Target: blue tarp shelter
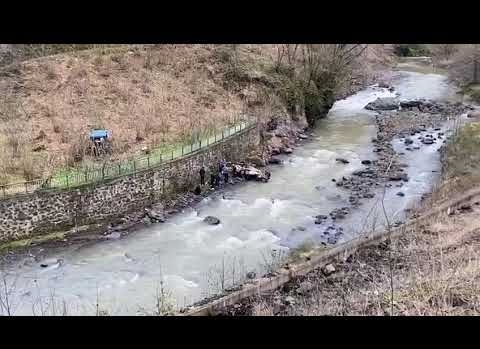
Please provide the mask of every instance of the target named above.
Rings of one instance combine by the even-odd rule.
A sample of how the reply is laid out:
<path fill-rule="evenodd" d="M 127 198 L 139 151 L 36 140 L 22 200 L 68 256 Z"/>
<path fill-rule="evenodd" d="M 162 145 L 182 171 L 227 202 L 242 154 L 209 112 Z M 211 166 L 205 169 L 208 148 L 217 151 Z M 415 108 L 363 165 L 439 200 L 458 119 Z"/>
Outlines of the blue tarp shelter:
<path fill-rule="evenodd" d="M 99 140 L 102 138 L 103 138 L 106 140 L 110 138 L 111 136 L 110 132 L 106 130 L 92 130 L 90 133 L 90 138 L 92 141 Z"/>

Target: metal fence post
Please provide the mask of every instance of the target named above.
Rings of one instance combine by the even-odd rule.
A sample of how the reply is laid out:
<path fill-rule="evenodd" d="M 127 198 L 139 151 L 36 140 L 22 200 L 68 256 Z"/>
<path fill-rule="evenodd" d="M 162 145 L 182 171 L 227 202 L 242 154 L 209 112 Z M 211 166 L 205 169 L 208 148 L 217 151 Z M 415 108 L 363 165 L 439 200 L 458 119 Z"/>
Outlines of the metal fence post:
<path fill-rule="evenodd" d="M 173 160 L 174 156 L 174 150 L 172 150 L 172 155 L 171 159 Z"/>
<path fill-rule="evenodd" d="M 2 186 L 3 197 L 7 196 L 6 195 L 6 186 L 4 186 L 6 185 Z"/>
<path fill-rule="evenodd" d="M 182 157 L 184 154 L 184 145 L 182 145 Z"/>
<path fill-rule="evenodd" d="M 66 185 L 68 189 L 69 187 L 69 183 L 68 172 L 66 175 Z"/>
<path fill-rule="evenodd" d="M 134 173 L 136 173 L 136 162 L 137 161 L 133 160 L 133 165 Z"/>
<path fill-rule="evenodd" d="M 162 153 L 160 153 L 159 162 L 160 163 L 164 162 L 162 160 Z"/>
<path fill-rule="evenodd" d="M 25 192 L 28 193 L 28 182 L 25 182 Z"/>
<path fill-rule="evenodd" d="M 147 168 L 151 167 L 150 166 L 150 157 L 148 154 L 147 159 Z"/>
<path fill-rule="evenodd" d="M 120 177 L 121 173 L 121 166 L 122 165 L 118 164 L 118 174 Z"/>

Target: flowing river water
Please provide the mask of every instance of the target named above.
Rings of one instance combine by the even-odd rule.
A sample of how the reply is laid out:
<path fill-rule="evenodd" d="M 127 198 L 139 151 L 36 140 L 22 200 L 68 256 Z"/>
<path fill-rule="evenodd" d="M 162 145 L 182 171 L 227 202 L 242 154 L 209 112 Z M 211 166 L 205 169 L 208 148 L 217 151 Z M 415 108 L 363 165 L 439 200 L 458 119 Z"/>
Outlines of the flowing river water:
<path fill-rule="evenodd" d="M 272 179 L 266 184 L 247 182 L 205 199 L 194 207 L 185 210 L 165 223 L 151 225 L 120 240 L 100 242 L 90 245 L 69 247 L 53 252 L 49 257 L 63 259 L 63 264 L 40 269 L 39 263 L 19 263 L 10 266 L 9 273 L 15 276 L 14 314 L 21 315 L 52 313 L 54 302 L 58 314 L 64 306 L 69 314 L 94 315 L 98 309 L 107 311 L 111 315 L 124 315 L 153 312 L 162 288 L 169 295 L 160 297 L 182 307 L 217 292 L 221 288 L 243 279 L 248 272 L 256 271 L 257 275 L 267 271 L 288 251 L 308 241 L 317 243 L 325 240 L 324 227 L 314 224 L 314 215 L 327 214 L 336 207 L 348 206 L 348 193 L 336 187 L 332 179 L 346 176 L 363 167 L 360 160 L 375 159 L 371 139 L 376 136 L 375 113 L 364 109 L 365 105 L 379 97 L 394 96 L 397 92 L 401 99 L 423 98 L 440 100 L 455 99 L 455 90 L 442 75 L 397 71 L 394 75 L 395 92 L 372 86 L 334 104 L 327 117 L 320 121 L 308 140 L 291 155 L 283 157 L 284 165 L 272 167 Z M 401 161 L 409 164 L 408 173 L 411 180 L 402 187 L 405 197 L 396 196 L 397 188 L 388 188 L 384 201 L 389 216 L 394 220 L 403 220 L 405 209 L 419 202 L 421 195 L 429 191 L 438 179 L 440 166 L 437 144 L 404 155 Z M 379 193 L 374 198 L 366 200 L 358 209 L 352 211 L 342 223 L 344 234 L 339 237 L 339 242 L 352 238 L 381 221 L 378 203 Z M 218 217 L 222 223 L 213 227 L 204 223 L 203 218 L 209 215 Z M 335 161 L 336 156 L 349 159 L 349 164 L 340 164 Z M 398 140 L 393 147 L 401 147 Z"/>

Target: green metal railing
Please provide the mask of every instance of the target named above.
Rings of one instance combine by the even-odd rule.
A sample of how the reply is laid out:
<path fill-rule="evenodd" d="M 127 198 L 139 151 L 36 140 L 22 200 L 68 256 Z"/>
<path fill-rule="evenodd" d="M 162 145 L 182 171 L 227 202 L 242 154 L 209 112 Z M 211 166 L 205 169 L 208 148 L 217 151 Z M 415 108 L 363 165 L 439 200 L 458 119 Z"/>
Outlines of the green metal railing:
<path fill-rule="evenodd" d="M 71 171 L 61 175 L 57 175 L 47 179 L 41 179 L 16 183 L 5 184 L 0 186 L 0 198 L 4 198 L 12 196 L 31 193 L 38 190 L 45 190 L 59 188 L 72 188 L 83 185 L 101 182 L 105 180 L 133 174 L 150 169 L 156 168 L 177 160 L 221 142 L 236 136 L 256 126 L 255 122 L 242 122 L 238 124 L 224 129 L 211 135 L 190 144 L 185 144 L 174 148 L 168 151 L 158 151 L 154 150 L 148 155 L 117 163 L 105 164 L 97 168 Z"/>

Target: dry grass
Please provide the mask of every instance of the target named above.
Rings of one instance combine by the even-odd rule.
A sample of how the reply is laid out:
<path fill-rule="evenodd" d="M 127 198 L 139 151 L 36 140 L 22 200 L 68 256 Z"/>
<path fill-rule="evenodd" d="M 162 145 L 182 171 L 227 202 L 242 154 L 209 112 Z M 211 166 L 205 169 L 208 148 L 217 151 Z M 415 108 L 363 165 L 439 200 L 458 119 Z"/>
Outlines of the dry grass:
<path fill-rule="evenodd" d="M 386 244 L 365 248 L 357 252 L 347 261 L 341 261 L 335 264 L 336 272 L 327 278 L 319 271 L 311 273 L 306 277 L 287 285 L 281 290 L 249 301 L 242 311 L 248 315 L 300 315 L 307 316 L 330 315 L 393 315 L 407 315 L 478 315 L 480 311 L 480 258 L 480 221 L 478 214 L 480 210 L 477 206 L 473 212 L 437 218 L 410 232 L 402 238 Z M 392 302 L 391 277 L 393 273 L 393 309 Z M 283 300 L 288 296 L 293 297 L 287 303 Z"/>
<path fill-rule="evenodd" d="M 223 88 L 222 69 L 212 58 L 214 48 L 204 45 L 159 45 L 155 47 L 134 46 L 115 51 L 91 50 L 41 58 L 21 63 L 19 69 L 22 74 L 5 78 L 0 87 L 2 93 L 21 105 L 25 114 L 23 132 L 34 137 L 41 129 L 45 134 L 49 153 L 54 153 L 57 160 L 54 166 L 59 167 L 69 163 L 71 147 L 78 135 L 87 135 L 90 129 L 96 127 L 105 127 L 111 130 L 117 144 L 130 144 L 129 150 L 119 155 L 127 157 L 138 151 L 144 146 L 156 146 L 160 142 L 173 142 L 186 137 L 193 128 L 221 127 L 230 122 L 243 110 L 240 97 Z M 2 131 L 18 122 L 18 117 L 7 110 L 8 117 L 0 119 Z M 6 130 L 1 135 L 9 135 Z M 28 142 L 27 149 L 33 143 Z"/>
<path fill-rule="evenodd" d="M 480 149 L 480 123 L 470 123 L 455 133 L 454 137 L 450 139 L 442 155 L 443 159 L 443 178 L 442 182 L 425 203 L 427 207 L 436 203 L 440 203 L 450 199 L 458 193 L 464 192 L 480 184 L 480 154 L 477 149 Z"/>
<path fill-rule="evenodd" d="M 32 59 L 1 68 L 0 93 L 9 102 L 0 104 L 0 119 L 1 139 L 8 135 L 7 128 L 22 122 L 22 131 L 27 137 L 25 144 L 26 154 L 39 144 L 35 139 L 41 130 L 45 135 L 42 142 L 50 159 L 52 169 L 58 169 L 72 164 L 72 150 L 79 135 L 87 135 L 92 128 L 105 127 L 111 131 L 115 142 L 115 159 L 123 160 L 141 152 L 144 147 L 150 148 L 197 137 L 199 133 L 221 127 L 236 121 L 240 113 L 262 114 L 266 117 L 287 115 L 285 104 L 278 89 L 282 82 L 274 71 L 278 45 L 96 45 L 91 49 L 81 46 L 81 51 L 72 51 L 74 47 L 40 47 L 33 57 L 58 52 L 64 53 Z M 386 55 L 379 49 L 366 51 L 365 63 L 353 70 L 365 73 L 366 69 L 380 64 Z M 34 167 L 41 167 L 42 157 L 32 154 Z M 13 168 L 8 174 L 22 179 L 22 171 Z M 86 156 L 85 162 L 94 160 Z"/>

